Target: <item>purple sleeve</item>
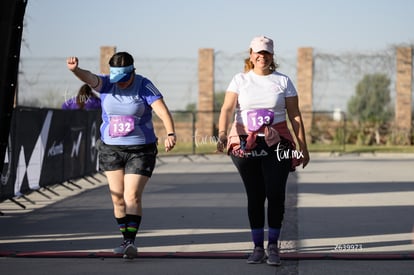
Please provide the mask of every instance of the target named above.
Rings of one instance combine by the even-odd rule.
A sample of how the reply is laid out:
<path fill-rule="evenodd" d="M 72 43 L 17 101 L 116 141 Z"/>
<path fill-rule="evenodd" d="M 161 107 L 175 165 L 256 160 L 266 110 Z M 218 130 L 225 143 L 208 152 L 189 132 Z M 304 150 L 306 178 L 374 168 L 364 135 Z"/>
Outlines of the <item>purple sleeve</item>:
<path fill-rule="evenodd" d="M 144 77 L 142 84 L 143 89 L 142 90 L 142 96 L 146 101 L 148 105 L 150 105 L 157 100 L 163 97 L 161 93 L 149 79 L 145 78 Z"/>

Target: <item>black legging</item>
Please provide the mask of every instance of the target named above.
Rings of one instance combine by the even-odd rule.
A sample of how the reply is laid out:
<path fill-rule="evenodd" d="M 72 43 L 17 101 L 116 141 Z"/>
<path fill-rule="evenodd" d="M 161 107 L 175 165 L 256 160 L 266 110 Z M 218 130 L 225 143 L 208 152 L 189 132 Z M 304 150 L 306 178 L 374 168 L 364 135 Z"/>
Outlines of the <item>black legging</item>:
<path fill-rule="evenodd" d="M 270 150 L 268 155 L 264 156 L 247 158 L 242 158 L 231 155 L 232 160 L 240 174 L 246 190 L 248 202 L 248 215 L 251 229 L 264 228 L 265 220 L 265 200 L 267 199 L 268 206 L 267 208 L 268 226 L 274 228 L 281 228 L 285 209 L 285 200 L 286 184 L 291 166 L 291 159 L 283 158 L 279 160 L 275 151 Z"/>

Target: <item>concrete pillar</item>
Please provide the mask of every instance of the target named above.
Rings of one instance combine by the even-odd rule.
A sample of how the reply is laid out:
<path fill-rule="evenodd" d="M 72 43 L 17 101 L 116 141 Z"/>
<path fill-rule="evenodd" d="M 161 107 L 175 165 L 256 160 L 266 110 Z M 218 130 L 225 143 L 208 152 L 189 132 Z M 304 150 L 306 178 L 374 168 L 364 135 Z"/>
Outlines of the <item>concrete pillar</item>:
<path fill-rule="evenodd" d="M 196 131 L 195 135 L 198 137 L 209 137 L 213 136 L 214 124 L 214 56 L 214 49 L 208 48 L 199 49 L 198 72 L 198 101 Z"/>
<path fill-rule="evenodd" d="M 112 46 L 101 46 L 100 49 L 100 72 L 103 74 L 109 74 L 109 63 L 108 63 L 111 57 L 114 55 L 116 51 L 116 47 Z"/>
<path fill-rule="evenodd" d="M 397 61 L 396 70 L 397 68 L 396 85 L 396 95 L 395 118 L 396 142 L 400 144 L 411 144 L 412 116 L 412 102 L 411 104 L 412 98 L 412 47 L 401 47 L 397 48 L 396 57 Z"/>
<path fill-rule="evenodd" d="M 307 142 L 310 143 L 312 142 L 310 133 L 311 133 L 313 114 L 313 52 L 313 48 L 298 48 L 297 67 L 297 82 L 296 86 L 298 91 L 299 103 L 299 107 L 301 111 L 304 123 L 306 135 Z"/>

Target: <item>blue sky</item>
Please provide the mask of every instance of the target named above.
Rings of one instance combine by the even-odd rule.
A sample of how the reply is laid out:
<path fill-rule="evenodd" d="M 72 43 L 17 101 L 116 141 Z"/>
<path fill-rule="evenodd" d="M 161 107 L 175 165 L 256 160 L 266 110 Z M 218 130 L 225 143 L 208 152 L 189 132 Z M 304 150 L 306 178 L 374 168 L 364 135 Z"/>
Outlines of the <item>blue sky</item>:
<path fill-rule="evenodd" d="M 241 0 L 210 0 L 206 1 L 190 0 L 72 0 L 68 1 L 46 0 L 28 0 L 25 22 L 24 37 L 27 46 L 22 49 L 22 56 L 95 56 L 99 51 L 99 47 L 104 45 L 117 46 L 117 50 L 127 50 L 135 56 L 158 57 L 196 57 L 200 48 L 213 48 L 217 51 L 236 53 L 246 51 L 253 36 L 264 34 L 274 39 L 277 55 L 296 54 L 297 48 L 307 46 L 331 52 L 380 50 L 395 44 L 414 44 L 414 1 L 408 0 L 283 0 L 257 0 L 253 1 Z"/>
<path fill-rule="evenodd" d="M 80 82 L 67 71 L 64 61 L 68 55 L 81 57 L 80 66 L 98 73 L 100 46 L 116 46 L 118 51 L 128 51 L 134 56 L 138 73 L 150 78 L 160 90 L 173 110 L 183 110 L 187 104 L 197 102 L 198 94 L 197 64 L 198 50 L 202 48 L 214 48 L 216 55 L 215 89 L 219 92 L 225 90 L 233 75 L 242 70 L 242 60 L 246 57 L 251 39 L 258 35 L 267 35 L 275 41 L 276 60 L 281 65 L 279 70 L 295 79 L 296 54 L 299 47 L 314 47 L 314 54 L 381 53 L 397 45 L 414 45 L 414 1 L 408 0 L 251 0 L 106 0 L 28 0 L 23 36 L 24 42 L 21 53 L 23 60 L 21 68 L 20 99 L 41 98 L 41 102 L 46 106 L 45 100 L 54 99 L 58 102 L 77 92 Z M 354 94 L 356 82 L 363 76 L 349 71 L 330 80 L 330 68 L 319 64 L 315 71 L 315 78 L 319 74 L 319 82 L 314 85 L 314 110 L 346 109 L 347 100 Z"/>

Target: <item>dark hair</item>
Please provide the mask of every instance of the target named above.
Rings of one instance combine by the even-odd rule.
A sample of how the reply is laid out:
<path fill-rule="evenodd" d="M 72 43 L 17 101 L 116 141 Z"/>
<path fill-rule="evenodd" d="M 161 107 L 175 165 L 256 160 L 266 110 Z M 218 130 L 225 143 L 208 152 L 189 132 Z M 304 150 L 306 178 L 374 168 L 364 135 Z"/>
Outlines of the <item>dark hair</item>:
<path fill-rule="evenodd" d="M 129 66 L 134 64 L 134 60 L 132 56 L 129 53 L 125 52 L 119 52 L 117 53 L 116 53 L 111 57 L 109 61 L 109 65 L 112 67 L 124 67 Z"/>
<path fill-rule="evenodd" d="M 85 105 L 86 102 L 92 97 L 97 97 L 92 91 L 91 87 L 89 85 L 85 84 L 81 86 L 76 97 L 76 102 L 80 109 L 84 109 Z"/>

